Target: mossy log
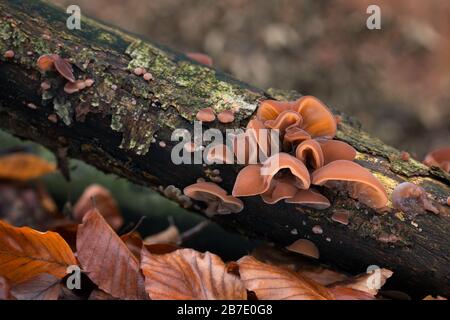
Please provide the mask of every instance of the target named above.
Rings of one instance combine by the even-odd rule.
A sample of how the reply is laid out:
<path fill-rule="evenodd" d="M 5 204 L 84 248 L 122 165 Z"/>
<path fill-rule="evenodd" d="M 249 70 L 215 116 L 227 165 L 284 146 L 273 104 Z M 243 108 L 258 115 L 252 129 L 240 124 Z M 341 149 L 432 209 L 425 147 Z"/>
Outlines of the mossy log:
<path fill-rule="evenodd" d="M 117 174 L 137 183 L 155 188 L 173 185 L 180 189 L 195 182 L 198 177 L 208 178 L 212 169 L 219 169 L 223 178 L 222 187 L 231 192 L 235 178 L 241 167 L 228 165 L 205 167 L 201 165 L 174 165 L 171 160 L 171 149 L 178 142 L 170 142 L 174 128 L 185 128 L 192 131 L 192 124 L 198 109 L 211 106 L 216 112 L 232 108 L 237 110 L 236 119 L 230 126 L 215 122 L 207 127 L 222 129 L 244 127 L 260 101 L 270 98 L 287 100 L 299 97 L 299 93 L 276 90 L 263 91 L 240 82 L 215 69 L 203 66 L 188 59 L 185 55 L 89 19 L 83 18 L 81 30 L 67 30 L 66 25 L 67 14 L 43 2 L 31 0 L 16 1 L 3 0 L 0 5 L 0 126 L 19 137 L 36 141 L 62 155 L 67 150 L 70 157 L 81 159 L 105 171 Z M 345 193 L 324 189 L 324 193 L 332 200 L 332 207 L 322 212 L 286 204 L 266 205 L 258 197 L 244 198 L 245 210 L 238 214 L 216 217 L 215 221 L 236 232 L 266 240 L 285 246 L 300 238 L 309 238 L 317 245 L 324 260 L 349 271 L 360 272 L 371 264 L 394 270 L 393 284 L 416 295 L 431 294 L 450 296 L 450 211 L 445 201 L 450 194 L 450 176 L 437 168 L 430 169 L 414 159 L 402 160 L 401 152 L 362 131 L 358 123 L 342 113 L 337 138 L 350 144 L 358 150 L 357 162 L 372 171 L 390 193 L 400 182 L 409 181 L 421 186 L 426 190 L 432 202 L 439 210 L 439 214 L 423 212 L 413 215 L 393 209 L 391 203 L 385 212 L 377 212 L 348 197 Z M 39 55 L 55 53 L 72 61 L 77 77 L 95 79 L 95 85 L 71 96 L 64 93 L 64 81 L 56 74 L 42 74 L 35 65 Z M 349 225 L 342 225 L 330 219 L 335 210 L 346 210 L 351 213 Z M 131 72 L 138 66 L 145 68 L 153 74 L 154 80 L 149 83 Z M 43 92 L 39 85 L 45 79 L 51 83 L 51 89 Z M 8 50 L 14 50 L 15 56 L 11 60 L 2 56 Z M 315 225 L 320 225 L 324 233 L 318 234 L 311 231 Z M 198 206 L 189 209 L 201 213 Z M 177 200 L 172 191 L 166 194 Z"/>

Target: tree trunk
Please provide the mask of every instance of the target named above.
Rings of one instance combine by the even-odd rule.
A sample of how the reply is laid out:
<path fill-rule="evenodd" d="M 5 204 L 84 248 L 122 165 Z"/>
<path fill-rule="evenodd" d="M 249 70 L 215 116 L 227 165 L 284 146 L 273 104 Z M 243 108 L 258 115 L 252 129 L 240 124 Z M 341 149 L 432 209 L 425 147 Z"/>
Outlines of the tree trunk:
<path fill-rule="evenodd" d="M 195 63 L 182 54 L 88 19 L 82 20 L 82 30 L 69 31 L 66 27 L 67 14 L 39 1 L 26 0 L 22 1 L 7 0 L 0 3 L 0 126 L 21 138 L 34 140 L 56 152 L 67 149 L 69 156 L 83 160 L 105 171 L 117 174 L 137 183 L 157 188 L 173 185 L 181 189 L 193 183 L 200 177 L 208 178 L 212 169 L 219 169 L 223 180 L 220 185 L 230 192 L 241 166 L 174 165 L 171 160 L 171 149 L 177 142 L 170 141 L 174 128 L 185 128 L 193 132 L 192 124 L 198 110 L 210 106 L 217 112 L 232 108 L 238 110 L 233 125 L 222 125 L 215 122 L 208 127 L 222 129 L 244 127 L 260 101 L 268 98 L 291 99 L 299 97 L 299 93 L 276 90 L 262 91 L 240 82 L 221 72 Z M 409 181 L 422 186 L 428 193 L 434 205 L 439 208 L 440 214 L 423 213 L 413 217 L 390 208 L 385 212 L 376 212 L 343 194 L 323 189 L 333 205 L 328 210 L 318 211 L 285 204 L 266 205 L 258 197 L 244 198 L 245 210 L 238 214 L 214 217 L 215 221 L 236 232 L 266 240 L 285 246 L 300 238 L 309 238 L 317 245 L 324 260 L 349 271 L 361 272 L 370 265 L 386 267 L 394 271 L 393 283 L 415 294 L 438 294 L 450 296 L 450 248 L 448 238 L 450 231 L 450 209 L 445 203 L 450 194 L 449 175 L 441 170 L 429 168 L 414 160 L 403 161 L 400 152 L 362 131 L 356 121 L 343 114 L 337 138 L 350 144 L 358 150 L 357 162 L 372 171 L 382 183 L 389 194 L 399 182 Z M 36 60 L 41 54 L 56 53 L 72 61 L 76 76 L 95 79 L 94 86 L 71 95 L 64 94 L 62 78 L 54 74 L 42 75 L 36 67 Z M 337 210 L 348 210 L 351 214 L 350 223 L 346 226 L 333 221 L 330 216 Z M 145 67 L 153 74 L 154 80 L 147 82 L 133 74 L 134 67 Z M 44 93 L 39 87 L 44 78 L 51 83 L 52 88 Z M 4 58 L 3 53 L 11 49 L 16 53 L 13 59 Z M 319 224 L 324 232 L 316 235 L 311 228 Z M 196 205 L 189 210 L 200 212 Z"/>

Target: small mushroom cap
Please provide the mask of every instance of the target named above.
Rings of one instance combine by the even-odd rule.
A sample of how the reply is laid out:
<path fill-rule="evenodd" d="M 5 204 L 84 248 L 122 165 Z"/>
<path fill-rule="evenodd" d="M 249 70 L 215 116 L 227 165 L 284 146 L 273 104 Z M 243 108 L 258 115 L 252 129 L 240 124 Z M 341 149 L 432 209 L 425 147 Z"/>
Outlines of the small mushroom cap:
<path fill-rule="evenodd" d="M 296 101 L 296 111 L 302 116 L 303 120 L 302 128 L 306 131 L 313 137 L 321 137 L 332 138 L 336 135 L 337 127 L 335 119 L 333 115 L 329 109 L 318 99 L 312 96 L 305 96 Z"/>
<path fill-rule="evenodd" d="M 266 100 L 261 102 L 258 108 L 257 113 L 257 118 L 262 121 L 275 120 L 278 116 L 278 115 L 284 111 L 288 110 L 292 110 L 295 106 L 295 102 L 291 102 L 271 100 Z"/>
<path fill-rule="evenodd" d="M 14 58 L 15 54 L 16 53 L 12 50 L 8 50 L 4 53 L 4 57 L 8 59 L 10 59 Z"/>
<path fill-rule="evenodd" d="M 54 61 L 60 58 L 59 55 L 53 54 L 46 54 L 41 56 L 40 56 L 37 61 L 37 65 L 40 70 L 46 72 L 44 71 L 49 71 L 54 69 Z"/>
<path fill-rule="evenodd" d="M 282 112 L 273 120 L 268 120 L 264 122 L 264 124 L 267 128 L 280 130 L 283 134 L 285 130 L 289 127 L 299 127 L 303 121 L 302 118 L 299 113 L 289 110 L 287 110 Z"/>
<path fill-rule="evenodd" d="M 283 138 L 283 146 L 284 150 L 290 151 L 292 148 L 292 146 L 300 143 L 306 140 L 307 140 L 311 139 L 311 136 L 304 130 L 300 128 L 296 127 L 289 127 L 288 129 L 287 127 L 285 134 Z"/>
<path fill-rule="evenodd" d="M 321 210 L 326 209 L 330 207 L 330 202 L 326 197 L 319 193 L 313 190 L 310 189 L 306 190 L 298 190 L 295 195 L 291 198 L 284 201 L 287 203 L 298 204 L 314 208 L 314 209 Z"/>
<path fill-rule="evenodd" d="M 284 178 L 286 179 L 272 179 L 271 185 L 269 189 L 264 193 L 261 196 L 264 202 L 268 204 L 274 204 L 284 199 L 288 199 L 293 197 L 296 193 L 298 189 L 295 185 L 294 179 Z"/>
<path fill-rule="evenodd" d="M 153 75 L 151 73 L 147 72 L 143 75 L 143 79 L 146 81 L 150 81 L 153 80 Z"/>
<path fill-rule="evenodd" d="M 66 92 L 68 94 L 72 94 L 80 91 L 81 83 L 73 82 L 75 83 L 69 82 L 68 81 L 64 87 L 64 92 Z"/>
<path fill-rule="evenodd" d="M 214 183 L 208 182 L 200 182 L 189 186 L 184 189 L 184 195 L 185 195 L 192 199 L 204 202 L 209 205 L 206 211 L 207 215 L 222 214 L 237 213 L 243 210 L 244 206 L 242 201 L 232 196 L 227 195 L 226 191 Z"/>
<path fill-rule="evenodd" d="M 232 151 L 231 151 L 229 147 L 223 144 L 218 144 L 209 148 L 207 152 L 207 160 L 209 163 L 224 164 L 233 164 L 234 162 L 234 155 Z"/>
<path fill-rule="evenodd" d="M 331 218 L 334 221 L 340 223 L 344 225 L 348 225 L 349 224 L 350 212 L 346 210 L 335 210 Z"/>
<path fill-rule="evenodd" d="M 264 178 L 261 174 L 262 165 L 257 164 L 253 164 L 245 167 L 240 171 L 236 179 L 232 193 L 233 196 L 238 197 L 252 196 L 259 195 L 267 191 L 270 186 L 268 179 Z"/>
<path fill-rule="evenodd" d="M 445 171 L 450 173 L 450 147 L 445 147 L 447 148 L 441 148 L 433 151 L 428 154 L 425 158 L 424 163 L 428 166 L 434 166 L 442 168 Z"/>
<path fill-rule="evenodd" d="M 310 257 L 317 259 L 319 259 L 320 255 L 319 251 L 316 245 L 312 242 L 306 239 L 301 239 L 296 241 L 287 247 L 286 248 L 287 250 L 301 254 Z"/>
<path fill-rule="evenodd" d="M 67 60 L 62 58 L 58 56 L 58 58 L 54 60 L 54 65 L 59 74 L 69 81 L 71 82 L 75 82 L 76 80 L 73 74 L 73 69 L 71 65 Z"/>
<path fill-rule="evenodd" d="M 213 61 L 211 57 L 203 53 L 195 52 L 189 52 L 185 54 L 187 55 L 186 56 L 195 61 L 199 63 L 210 67 L 213 65 Z"/>
<path fill-rule="evenodd" d="M 232 123 L 235 119 L 234 112 L 231 110 L 226 110 L 222 112 L 217 116 L 217 117 L 219 121 L 220 122 L 224 124 Z"/>
<path fill-rule="evenodd" d="M 403 182 L 396 187 L 392 193 L 391 198 L 393 206 L 397 209 L 407 213 L 413 211 L 417 211 L 417 209 L 424 209 L 433 213 L 438 214 L 439 210 L 435 207 L 432 204 L 428 199 L 426 191 L 421 187 L 409 182 Z"/>
<path fill-rule="evenodd" d="M 198 121 L 207 122 L 211 122 L 215 121 L 215 114 L 212 108 L 210 107 L 202 109 L 197 113 L 196 117 Z"/>
<path fill-rule="evenodd" d="M 313 140 L 306 140 L 296 147 L 296 157 L 304 163 L 307 164 L 311 164 L 314 169 L 321 168 L 324 164 L 324 156 L 320 145 L 317 141 Z"/>
<path fill-rule="evenodd" d="M 369 206 L 376 208 L 382 208 L 386 206 L 388 199 L 386 192 L 382 184 L 366 169 L 356 163 L 346 160 L 337 160 L 313 172 L 312 177 L 312 183 L 316 185 L 323 185 L 328 182 L 333 181 L 345 181 L 353 183 L 347 187 L 351 187 L 351 196 L 355 198 Z"/>
<path fill-rule="evenodd" d="M 356 151 L 353 147 L 346 143 L 341 141 L 335 140 L 321 139 L 317 139 L 321 147 L 324 158 L 324 166 L 334 161 L 339 160 L 344 160 L 353 161 L 356 156 Z"/>
<path fill-rule="evenodd" d="M 90 87 L 96 82 L 92 79 L 87 79 L 83 82 L 85 82 L 86 87 Z"/>

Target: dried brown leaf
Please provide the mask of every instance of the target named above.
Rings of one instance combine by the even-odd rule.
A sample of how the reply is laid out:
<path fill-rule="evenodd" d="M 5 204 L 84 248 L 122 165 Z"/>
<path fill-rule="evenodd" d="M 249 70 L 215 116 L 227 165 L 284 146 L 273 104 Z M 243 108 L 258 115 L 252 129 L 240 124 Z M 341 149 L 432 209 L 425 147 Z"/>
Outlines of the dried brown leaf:
<path fill-rule="evenodd" d="M 160 255 L 150 254 L 147 249 L 143 247 L 141 266 L 145 276 L 146 290 L 152 300 L 241 300 L 246 299 L 246 291 L 243 284 L 240 279 L 236 276 L 227 272 L 224 262 L 216 255 L 209 253 L 200 253 L 191 249 L 181 249 L 168 254 Z"/>
<path fill-rule="evenodd" d="M 238 261 L 240 276 L 247 289 L 256 293 L 258 299 L 263 300 L 334 300 L 333 294 L 325 287 L 289 270 L 267 264 L 259 261 L 253 257 L 249 256 L 245 256 Z"/>
<path fill-rule="evenodd" d="M 74 219 L 80 223 L 83 219 L 84 215 L 92 209 L 94 204 L 97 210 L 102 214 L 105 219 L 114 230 L 118 230 L 123 224 L 123 218 L 118 205 L 116 201 L 113 197 L 109 190 L 99 185 L 95 184 L 88 187 L 83 193 L 75 205 L 73 211 Z"/>
<path fill-rule="evenodd" d="M 334 295 L 336 300 L 374 300 L 375 298 L 373 295 L 366 292 L 361 291 L 346 287 L 338 287 L 340 286 L 336 287 L 330 288 L 330 290 L 333 294 Z"/>
<path fill-rule="evenodd" d="M 14 300 L 14 298 L 11 294 L 11 288 L 7 279 L 1 276 L 0 277 L 0 300 Z"/>
<path fill-rule="evenodd" d="M 50 274 L 42 273 L 24 282 L 18 284 L 14 286 L 12 290 L 12 294 L 19 300 L 57 300 L 60 295 L 62 288 L 60 279 Z"/>
<path fill-rule="evenodd" d="M 387 279 L 393 275 L 393 271 L 386 269 L 382 268 L 372 273 L 367 273 L 361 274 L 343 281 L 338 282 L 331 285 L 330 287 L 345 287 L 364 292 L 374 297 L 378 294 L 378 290 L 386 283 Z"/>
<path fill-rule="evenodd" d="M 145 299 L 147 296 L 144 289 L 144 279 L 140 271 L 139 261 L 132 253 L 125 244 L 109 225 L 97 210 L 93 209 L 86 214 L 83 219 L 83 223 L 78 227 L 77 240 L 77 255 L 81 265 L 91 280 L 98 285 L 99 288 L 117 298 L 129 300 Z"/>
<path fill-rule="evenodd" d="M 20 152 L 0 157 L 0 179 L 14 180 L 21 181 L 25 181 L 35 179 L 47 174 L 54 172 L 56 169 L 55 165 L 44 160 L 39 157 L 29 153 L 22 153 Z"/>
<path fill-rule="evenodd" d="M 58 278 L 63 278 L 66 274 L 67 267 L 71 265 L 77 265 L 77 262 L 70 247 L 59 234 L 52 232 L 42 233 L 27 227 L 19 228 L 14 227 L 4 222 L 0 221 L 0 275 L 5 277 L 14 285 L 32 278 L 39 274 L 48 273 Z"/>

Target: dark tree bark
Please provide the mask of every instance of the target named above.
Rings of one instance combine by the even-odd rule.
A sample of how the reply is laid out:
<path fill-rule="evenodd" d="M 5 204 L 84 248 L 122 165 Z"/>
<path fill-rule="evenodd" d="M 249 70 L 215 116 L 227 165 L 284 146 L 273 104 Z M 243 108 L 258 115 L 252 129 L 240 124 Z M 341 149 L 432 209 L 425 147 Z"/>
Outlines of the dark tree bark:
<path fill-rule="evenodd" d="M 39 1 L 26 0 L 22 1 L 7 0 L 0 3 L 0 127 L 20 137 L 36 141 L 56 152 L 67 149 L 69 156 L 83 160 L 106 172 L 114 173 L 137 183 L 155 188 L 173 185 L 180 189 L 195 182 L 198 177 L 208 178 L 211 169 L 219 168 L 224 182 L 219 185 L 230 192 L 240 166 L 174 165 L 171 160 L 171 149 L 177 143 L 169 141 L 174 128 L 185 128 L 192 131 L 192 123 L 198 110 L 210 106 L 217 112 L 231 108 L 238 109 L 236 121 L 230 125 L 212 124 L 207 127 L 220 129 L 244 127 L 260 101 L 268 98 L 291 99 L 299 97 L 299 93 L 276 90 L 262 91 L 240 82 L 217 70 L 201 66 L 181 54 L 88 19 L 82 20 L 82 30 L 69 31 L 66 27 L 67 14 Z M 332 202 L 332 207 L 321 212 L 285 204 L 270 206 L 263 203 L 258 197 L 244 198 L 245 210 L 239 214 L 215 217 L 215 221 L 236 232 L 271 241 L 283 246 L 305 236 L 316 243 L 325 261 L 349 271 L 360 272 L 371 264 L 392 269 L 395 275 L 392 282 L 416 294 L 438 294 L 450 296 L 450 248 L 448 238 L 450 231 L 450 208 L 445 204 L 450 191 L 448 174 L 436 168 L 431 169 L 414 160 L 403 161 L 399 151 L 384 144 L 360 129 L 359 123 L 342 114 L 343 119 L 336 138 L 350 144 L 359 151 L 357 162 L 371 170 L 380 180 L 389 194 L 399 182 L 409 181 L 421 186 L 427 191 L 432 202 L 439 210 L 439 214 L 421 213 L 413 217 L 406 213 L 398 212 L 391 207 L 385 212 L 378 212 L 350 198 L 345 193 L 322 189 Z M 35 64 L 40 54 L 56 53 L 73 61 L 76 76 L 95 79 L 94 86 L 71 95 L 64 94 L 64 81 L 55 73 L 41 74 Z M 330 216 L 337 210 L 348 210 L 351 214 L 350 223 L 346 226 L 332 221 Z M 149 83 L 131 72 L 137 66 L 144 67 L 153 74 L 154 80 Z M 45 78 L 53 87 L 44 93 L 39 87 Z M 11 60 L 2 56 L 8 50 L 13 50 L 16 56 Z M 323 234 L 313 234 L 312 229 L 316 225 L 322 226 Z M 54 118 L 55 113 L 58 118 L 57 124 L 49 120 Z M 162 148 L 159 141 L 164 141 L 167 146 Z M 200 212 L 197 207 L 193 206 L 190 210 Z"/>

